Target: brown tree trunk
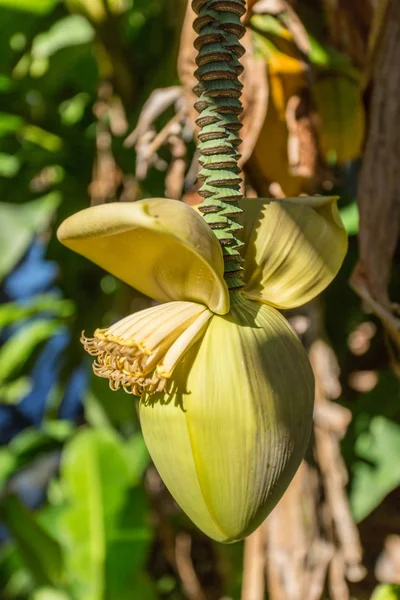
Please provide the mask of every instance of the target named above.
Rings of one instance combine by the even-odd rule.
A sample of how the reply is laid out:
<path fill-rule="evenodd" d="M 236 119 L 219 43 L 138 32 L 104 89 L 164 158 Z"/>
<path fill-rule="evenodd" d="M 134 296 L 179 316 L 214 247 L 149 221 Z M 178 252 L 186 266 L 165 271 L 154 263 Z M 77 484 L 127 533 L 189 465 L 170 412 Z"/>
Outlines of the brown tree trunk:
<path fill-rule="evenodd" d="M 360 224 L 359 243 L 360 259 L 352 278 L 352 285 L 370 307 L 382 320 L 391 336 L 395 341 L 400 353 L 400 320 L 389 296 L 389 288 L 395 251 L 398 243 L 400 232 L 400 45 L 400 0 L 392 0 L 388 6 L 376 54 L 371 56 L 372 64 L 370 68 L 372 90 L 369 132 L 359 184 L 358 199 L 360 214 Z"/>

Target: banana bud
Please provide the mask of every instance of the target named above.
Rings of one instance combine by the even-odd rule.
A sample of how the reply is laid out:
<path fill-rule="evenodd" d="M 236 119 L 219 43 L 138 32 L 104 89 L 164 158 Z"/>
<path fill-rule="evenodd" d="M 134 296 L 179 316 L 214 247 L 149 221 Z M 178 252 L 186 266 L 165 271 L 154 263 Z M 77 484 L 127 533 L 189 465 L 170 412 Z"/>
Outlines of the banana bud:
<path fill-rule="evenodd" d="M 306 449 L 311 429 L 314 393 L 313 375 L 305 351 L 288 323 L 273 307 L 246 299 L 240 293 L 233 296 L 230 313 L 223 316 L 213 315 L 203 336 L 183 357 L 174 370 L 172 391 L 144 395 L 140 402 L 140 416 L 144 437 L 153 460 L 164 482 L 177 502 L 200 529 L 218 542 L 232 542 L 248 535 L 257 527 L 280 499 L 298 467 Z"/>

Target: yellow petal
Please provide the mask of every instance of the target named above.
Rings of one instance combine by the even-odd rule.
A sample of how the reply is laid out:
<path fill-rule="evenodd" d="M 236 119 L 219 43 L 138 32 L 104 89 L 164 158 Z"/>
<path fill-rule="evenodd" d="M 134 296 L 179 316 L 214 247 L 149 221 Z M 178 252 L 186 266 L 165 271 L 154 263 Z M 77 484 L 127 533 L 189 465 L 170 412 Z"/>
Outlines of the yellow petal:
<path fill-rule="evenodd" d="M 63 222 L 58 231 L 58 238 L 64 245 L 84 256 L 141 292 L 161 302 L 179 300 L 203 303 L 218 314 L 225 314 L 229 309 L 229 293 L 223 278 L 224 265 L 221 248 L 217 239 L 202 217 L 190 207 L 178 201 L 163 199 L 151 199 L 130 203 L 113 203 L 92 207 L 73 215 Z"/>
<path fill-rule="evenodd" d="M 245 271 L 244 275 L 245 287 L 244 292 L 247 297 L 285 309 L 296 307 L 308 302 L 326 288 L 336 275 L 341 266 L 347 250 L 347 236 L 336 205 L 336 197 L 314 197 L 286 198 L 282 200 L 244 199 L 240 205 L 244 210 Z"/>
<path fill-rule="evenodd" d="M 175 369 L 173 379 L 175 388 L 172 394 L 155 394 L 141 399 L 140 416 L 144 436 L 153 460 L 169 490 L 182 508 L 200 529 L 217 541 L 234 541 L 251 533 L 273 508 L 282 495 L 299 465 L 307 446 L 311 429 L 314 392 L 313 375 L 304 349 L 286 321 L 274 308 L 245 299 L 239 294 L 233 297 L 231 311 L 227 316 L 213 316 L 204 335 L 188 352 Z"/>

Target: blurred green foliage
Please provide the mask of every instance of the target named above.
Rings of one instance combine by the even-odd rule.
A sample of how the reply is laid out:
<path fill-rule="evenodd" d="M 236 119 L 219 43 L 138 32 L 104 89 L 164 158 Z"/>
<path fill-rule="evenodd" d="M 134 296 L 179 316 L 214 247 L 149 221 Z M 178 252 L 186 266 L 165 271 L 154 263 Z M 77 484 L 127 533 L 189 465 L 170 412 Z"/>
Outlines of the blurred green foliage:
<path fill-rule="evenodd" d="M 398 600 L 400 597 L 400 585 L 380 585 L 375 591 L 371 599 L 372 600 Z"/>

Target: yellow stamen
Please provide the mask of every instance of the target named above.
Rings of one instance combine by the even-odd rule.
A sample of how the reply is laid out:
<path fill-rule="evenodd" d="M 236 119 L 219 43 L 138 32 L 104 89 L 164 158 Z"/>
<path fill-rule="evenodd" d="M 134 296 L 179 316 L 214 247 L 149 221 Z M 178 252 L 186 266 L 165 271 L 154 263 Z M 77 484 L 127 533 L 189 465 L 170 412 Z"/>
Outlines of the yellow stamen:
<path fill-rule="evenodd" d="M 96 329 L 93 338 L 88 338 L 82 333 L 81 340 L 86 351 L 93 356 L 97 357 L 93 367 L 95 374 L 108 379 L 111 390 L 117 390 L 121 387 L 127 392 L 139 396 L 166 390 L 176 364 L 189 347 L 200 337 L 213 313 L 202 305 L 189 302 L 171 302 L 166 304 L 141 311 L 123 319 L 107 329 Z"/>

